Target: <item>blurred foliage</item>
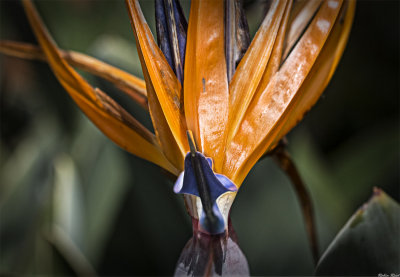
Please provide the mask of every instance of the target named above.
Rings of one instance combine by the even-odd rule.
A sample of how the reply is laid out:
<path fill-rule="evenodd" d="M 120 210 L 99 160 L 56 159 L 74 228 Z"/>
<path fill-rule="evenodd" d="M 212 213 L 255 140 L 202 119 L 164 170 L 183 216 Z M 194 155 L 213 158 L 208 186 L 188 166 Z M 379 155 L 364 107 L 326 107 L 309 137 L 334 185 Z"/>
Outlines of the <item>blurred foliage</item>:
<path fill-rule="evenodd" d="M 181 198 L 172 192 L 173 180 L 157 167 L 122 151 L 97 130 L 81 113 L 58 83 L 46 64 L 20 60 L 0 55 L 1 170 L 0 175 L 0 273 L 31 275 L 86 275 L 95 272 L 100 275 L 172 275 L 181 250 L 191 235 L 191 226 Z M 300 124 L 289 135 L 289 149 L 314 200 L 321 251 L 325 249 L 349 217 L 368 197 L 373 186 L 379 186 L 395 199 L 399 201 L 399 1 L 359 1 L 347 49 L 324 96 Z M 232 210 L 232 220 L 253 275 L 312 275 L 314 268 L 299 205 L 289 180 L 269 158 L 256 165 L 243 184 Z M 131 28 L 123 1 L 43 1 L 37 1 L 38 9 L 60 47 L 90 54 L 137 75 L 142 76 Z M 0 38 L 35 42 L 19 1 L 0 1 Z M 107 82 L 85 75 L 88 80 L 106 91 L 149 128 L 151 124 L 149 117 L 119 91 L 115 91 Z M 260 21 L 262 1 L 245 1 L 252 34 Z M 154 31 L 153 1 L 142 1 L 144 14 Z M 189 4 L 183 1 L 187 16 Z"/>

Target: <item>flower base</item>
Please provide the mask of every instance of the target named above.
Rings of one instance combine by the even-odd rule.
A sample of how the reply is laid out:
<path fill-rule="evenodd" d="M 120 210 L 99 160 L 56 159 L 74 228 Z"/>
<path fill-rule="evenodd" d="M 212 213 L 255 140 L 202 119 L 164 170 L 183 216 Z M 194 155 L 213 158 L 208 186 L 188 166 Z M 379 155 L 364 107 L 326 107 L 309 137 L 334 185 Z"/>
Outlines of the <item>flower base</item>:
<path fill-rule="evenodd" d="M 179 258 L 174 276 L 249 276 L 249 270 L 246 258 L 237 243 L 237 238 L 230 221 L 230 219 L 228 229 L 225 233 L 218 235 L 212 235 L 201 232 L 198 228 L 199 224 L 197 219 L 192 219 L 193 231 L 193 237 L 188 241 Z"/>

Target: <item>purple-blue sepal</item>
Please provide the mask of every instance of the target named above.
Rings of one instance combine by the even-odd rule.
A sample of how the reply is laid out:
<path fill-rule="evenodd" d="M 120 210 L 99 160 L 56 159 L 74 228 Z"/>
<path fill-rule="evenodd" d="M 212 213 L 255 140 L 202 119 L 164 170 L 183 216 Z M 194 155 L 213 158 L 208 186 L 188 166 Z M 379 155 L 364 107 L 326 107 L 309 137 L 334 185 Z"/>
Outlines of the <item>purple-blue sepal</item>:
<path fill-rule="evenodd" d="M 211 234 L 216 234 L 223 233 L 226 228 L 226 223 L 222 214 L 217 205 L 216 200 L 222 195 L 227 192 L 236 192 L 237 188 L 231 180 L 224 175 L 215 173 L 212 169 L 212 160 L 199 152 L 196 152 L 200 161 L 204 177 L 209 187 L 210 195 L 212 203 L 213 211 L 217 218 L 217 222 L 216 226 L 208 226 L 204 210 L 204 208 L 199 220 L 201 229 Z M 184 172 L 181 173 L 174 186 L 174 192 L 181 194 L 188 194 L 200 197 L 195 173 L 192 165 L 191 154 L 189 153 L 185 156 L 184 168 Z"/>

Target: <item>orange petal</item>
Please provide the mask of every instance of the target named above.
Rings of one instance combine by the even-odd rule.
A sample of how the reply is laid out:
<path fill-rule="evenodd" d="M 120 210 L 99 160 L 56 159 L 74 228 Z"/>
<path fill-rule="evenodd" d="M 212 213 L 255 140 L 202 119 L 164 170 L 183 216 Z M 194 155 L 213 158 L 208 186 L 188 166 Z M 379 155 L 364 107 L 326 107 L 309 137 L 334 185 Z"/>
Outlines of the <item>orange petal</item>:
<path fill-rule="evenodd" d="M 197 144 L 199 148 L 205 155 L 213 158 L 216 172 L 221 172 L 224 154 L 227 129 L 229 106 L 229 97 L 225 56 L 224 29 L 224 1 L 220 0 L 193 0 L 191 3 L 188 31 L 184 73 L 184 101 L 186 120 L 188 129 L 192 131 Z"/>
<path fill-rule="evenodd" d="M 230 100 L 230 108 L 229 129 L 228 142 L 234 136 L 245 113 L 254 95 L 267 66 L 279 29 L 283 15 L 289 1 L 275 0 L 271 5 L 269 10 L 262 24 L 239 65 L 229 86 Z"/>
<path fill-rule="evenodd" d="M 282 19 L 278 34 L 277 35 L 269 61 L 264 73 L 255 93 L 256 94 L 260 93 L 264 91 L 270 81 L 271 77 L 277 72 L 282 62 L 282 55 L 283 47 L 285 39 L 289 16 L 292 9 L 292 1 L 289 1 Z"/>
<path fill-rule="evenodd" d="M 155 42 L 150 30 L 143 15 L 137 0 L 126 0 L 126 2 L 135 36 L 139 55 L 142 64 L 142 68 L 145 76 L 148 75 L 146 79 L 147 86 L 153 88 L 147 92 L 155 92 L 155 95 L 151 98 L 159 102 L 148 103 L 150 108 L 156 133 L 163 147 L 163 150 L 169 152 L 164 146 L 172 148 L 173 152 L 168 158 L 182 161 L 182 164 L 178 167 L 183 167 L 183 157 L 188 150 L 186 135 L 186 126 L 181 96 L 181 85 L 167 61 Z M 159 106 L 163 110 L 156 110 Z M 169 145 L 173 140 L 175 143 Z M 173 137 L 170 137 L 171 133 Z"/>
<path fill-rule="evenodd" d="M 288 23 L 292 9 L 292 1 L 289 1 L 282 19 L 278 34 L 277 35 L 269 61 L 264 73 L 255 93 L 255 95 L 263 92 L 266 88 L 274 74 L 277 72 L 282 62 L 282 56 Z"/>
<path fill-rule="evenodd" d="M 73 51 L 66 51 L 58 48 L 58 50 L 63 59 L 71 65 L 95 75 L 103 78 L 109 81 L 119 88 L 145 109 L 148 109 L 147 102 L 147 98 L 145 82 L 141 79 L 134 76 L 124 71 L 103 62 L 87 55 Z M 45 61 L 47 61 L 46 56 L 40 47 L 27 43 L 8 41 L 4 40 L 0 42 L 0 52 L 9 55 L 27 59 L 35 59 Z"/>
<path fill-rule="evenodd" d="M 158 141 L 165 155 L 172 164 L 181 172 L 184 168 L 184 153 L 181 152 L 177 143 L 169 127 L 156 93 L 150 79 L 150 76 L 145 66 L 143 66 L 143 73 L 146 81 L 149 85 L 147 86 L 149 110 Z M 144 63 L 142 54 L 140 49 L 138 47 L 138 53 L 142 63 Z"/>
<path fill-rule="evenodd" d="M 307 111 L 315 104 L 326 87 L 334 73 L 343 52 L 349 36 L 355 11 L 356 1 L 354 0 L 348 0 L 350 1 L 345 1 L 340 14 L 326 42 L 311 71 L 302 85 L 298 92 L 299 96 L 297 103 L 292 109 L 291 114 L 280 133 L 275 140 L 278 140 L 291 130 L 304 116 Z"/>
<path fill-rule="evenodd" d="M 287 57 L 289 53 L 302 34 L 320 6 L 322 1 L 323 0 L 299 0 L 294 2 L 293 10 L 290 15 L 288 31 L 284 45 L 284 49 L 283 60 Z"/>
<path fill-rule="evenodd" d="M 226 152 L 226 161 L 223 173 L 237 184 L 241 184 L 246 175 L 263 153 L 272 147 L 274 142 L 283 126 L 291 114 L 292 106 L 297 100 L 298 95 L 298 91 L 309 73 L 317 58 L 334 24 L 340 10 L 342 4 L 342 0 L 330 0 L 324 2 L 313 20 L 302 37 L 280 69 L 274 76 L 264 91 L 260 94 L 256 95 L 248 109 L 236 135 L 230 143 Z"/>
<path fill-rule="evenodd" d="M 30 23 L 37 38 L 46 56 L 50 66 L 57 78 L 73 99 L 98 128 L 117 144 L 133 154 L 159 165 L 174 174 L 178 173 L 177 169 L 172 165 L 169 162 L 162 153 L 153 135 L 110 98 L 100 90 L 92 88 L 61 56 L 56 45 L 48 33 L 32 3 L 30 0 L 23 0 L 24 7 Z"/>

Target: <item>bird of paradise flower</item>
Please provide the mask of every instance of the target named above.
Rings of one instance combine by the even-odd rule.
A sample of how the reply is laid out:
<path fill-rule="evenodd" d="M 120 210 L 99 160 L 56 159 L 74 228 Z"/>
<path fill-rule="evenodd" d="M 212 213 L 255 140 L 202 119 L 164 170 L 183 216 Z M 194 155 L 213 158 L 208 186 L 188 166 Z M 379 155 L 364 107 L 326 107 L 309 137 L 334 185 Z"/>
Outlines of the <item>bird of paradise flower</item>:
<path fill-rule="evenodd" d="M 298 179 L 298 174 L 280 143 L 284 137 L 316 102 L 334 73 L 347 41 L 355 10 L 355 1 L 331 0 L 296 1 L 284 0 L 273 0 L 260 27 L 250 44 L 245 14 L 239 1 L 192 1 L 188 25 L 178 0 L 156 0 L 157 34 L 159 44 L 157 45 L 143 15 L 137 0 L 126 0 L 144 76 L 144 81 L 116 68 L 80 53 L 61 50 L 52 39 L 30 0 L 23 0 L 25 10 L 40 47 L 9 41 L 1 41 L 0 52 L 25 58 L 46 60 L 59 81 L 80 108 L 102 132 L 122 148 L 139 157 L 154 163 L 178 177 L 174 190 L 183 194 L 188 211 L 193 219 L 194 238 L 183 251 L 177 267 L 177 274 L 205 274 L 211 265 L 217 274 L 248 273 L 247 263 L 239 248 L 229 247 L 242 262 L 236 267 L 224 266 L 227 250 L 215 249 L 214 236 L 236 240 L 229 221 L 230 208 L 243 181 L 256 162 L 265 155 L 273 153 L 281 165 L 294 179 Z M 112 82 L 150 113 L 156 134 L 150 132 L 103 91 L 93 87 L 76 72 L 72 66 L 88 71 Z M 304 205 L 306 218 L 315 256 L 317 247 L 310 208 L 305 190 L 299 186 L 299 195 Z M 205 239 L 210 241 L 207 247 L 201 246 Z M 200 264 L 211 259 L 211 263 Z"/>

